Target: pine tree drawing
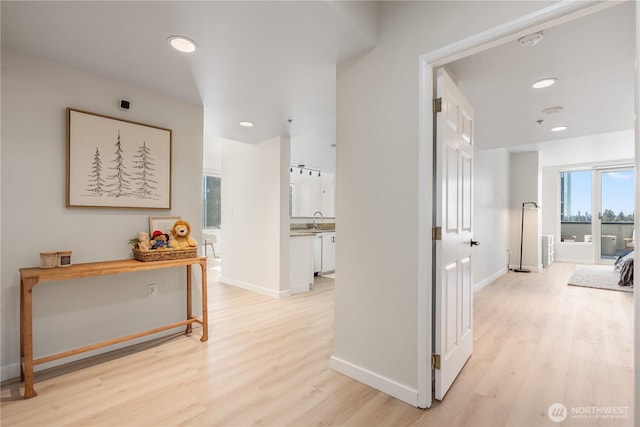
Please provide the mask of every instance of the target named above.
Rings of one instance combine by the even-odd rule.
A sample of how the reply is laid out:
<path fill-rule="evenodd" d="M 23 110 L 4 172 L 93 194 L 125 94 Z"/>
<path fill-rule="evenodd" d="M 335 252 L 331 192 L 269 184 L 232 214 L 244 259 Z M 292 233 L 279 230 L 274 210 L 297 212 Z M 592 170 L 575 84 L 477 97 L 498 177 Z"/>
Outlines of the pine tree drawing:
<path fill-rule="evenodd" d="M 94 155 L 93 160 L 91 171 L 89 175 L 89 179 L 87 189 L 92 195 L 97 196 L 103 196 L 105 182 L 102 178 L 102 166 L 100 154 L 98 147 L 97 147 Z"/>
<path fill-rule="evenodd" d="M 159 195 L 154 191 L 158 188 L 154 185 L 158 183 L 153 179 L 154 177 L 155 165 L 151 156 L 151 151 L 144 140 L 142 145 L 138 150 L 133 160 L 134 176 L 133 180 L 136 187 L 134 191 L 134 195 L 139 198 L 146 199 L 158 199 Z"/>
<path fill-rule="evenodd" d="M 126 172 L 126 166 L 124 162 L 123 151 L 121 146 L 120 131 L 118 130 L 117 140 L 115 144 L 116 147 L 114 163 L 114 167 L 108 168 L 114 171 L 114 174 L 108 176 L 107 178 L 109 182 L 106 186 L 109 188 L 108 195 L 115 197 L 121 197 L 128 196 L 130 191 L 130 185 L 129 180 L 130 174 Z"/>

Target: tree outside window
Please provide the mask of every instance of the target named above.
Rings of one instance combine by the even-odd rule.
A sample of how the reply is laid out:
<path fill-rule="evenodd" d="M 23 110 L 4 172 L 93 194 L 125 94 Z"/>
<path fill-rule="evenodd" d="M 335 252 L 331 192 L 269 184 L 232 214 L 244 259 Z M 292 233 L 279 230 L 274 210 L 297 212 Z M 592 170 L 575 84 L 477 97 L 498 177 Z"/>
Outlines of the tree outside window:
<path fill-rule="evenodd" d="M 205 229 L 210 228 L 217 229 L 221 228 L 221 178 L 217 176 L 205 175 L 203 177 L 203 226 Z"/>

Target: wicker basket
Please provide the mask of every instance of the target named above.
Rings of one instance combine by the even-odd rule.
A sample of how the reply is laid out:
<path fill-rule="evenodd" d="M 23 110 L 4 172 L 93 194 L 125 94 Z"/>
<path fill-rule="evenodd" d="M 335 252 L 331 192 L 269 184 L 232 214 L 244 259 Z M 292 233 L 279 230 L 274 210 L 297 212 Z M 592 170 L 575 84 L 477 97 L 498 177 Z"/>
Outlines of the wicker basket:
<path fill-rule="evenodd" d="M 138 249 L 132 249 L 134 259 L 142 262 L 157 261 L 197 257 L 197 250 L 196 246 L 191 248 L 183 249 L 150 250 L 146 251 L 142 251 Z"/>

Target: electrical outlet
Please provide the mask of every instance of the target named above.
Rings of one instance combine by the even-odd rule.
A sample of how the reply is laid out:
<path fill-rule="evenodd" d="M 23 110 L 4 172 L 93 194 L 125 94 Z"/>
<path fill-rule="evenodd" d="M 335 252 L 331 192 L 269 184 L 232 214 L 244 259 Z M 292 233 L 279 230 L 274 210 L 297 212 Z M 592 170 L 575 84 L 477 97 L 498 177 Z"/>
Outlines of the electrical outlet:
<path fill-rule="evenodd" d="M 158 293 L 157 284 L 149 284 L 148 287 L 148 297 L 154 297 L 158 296 Z"/>

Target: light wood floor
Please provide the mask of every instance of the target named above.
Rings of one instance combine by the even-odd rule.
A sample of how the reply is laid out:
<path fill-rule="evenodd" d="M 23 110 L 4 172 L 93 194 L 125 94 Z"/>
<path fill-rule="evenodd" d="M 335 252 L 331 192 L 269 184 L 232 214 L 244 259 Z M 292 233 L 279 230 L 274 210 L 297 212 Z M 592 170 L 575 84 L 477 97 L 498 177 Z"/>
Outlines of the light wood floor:
<path fill-rule="evenodd" d="M 191 337 L 179 336 L 134 349 L 120 351 L 117 358 L 109 355 L 36 374 L 37 398 L 21 400 L 21 384 L 12 381 L 1 388 L 1 426 L 290 426 L 553 426 L 546 409 L 553 403 L 563 403 L 571 413 L 562 425 L 592 425 L 623 426 L 632 425 L 633 359 L 632 339 L 633 295 L 629 293 L 566 286 L 574 265 L 555 263 L 541 273 L 522 274 L 508 273 L 475 294 L 475 346 L 473 355 L 443 401 L 428 410 L 416 409 L 329 369 L 329 358 L 332 352 L 334 281 L 321 279 L 309 293 L 278 300 L 214 282 L 210 286 L 210 338 L 207 344 L 200 343 L 198 332 Z M 602 417 L 572 418 L 572 407 L 582 411 L 612 406 L 628 408 L 628 416 L 616 419 Z"/>

